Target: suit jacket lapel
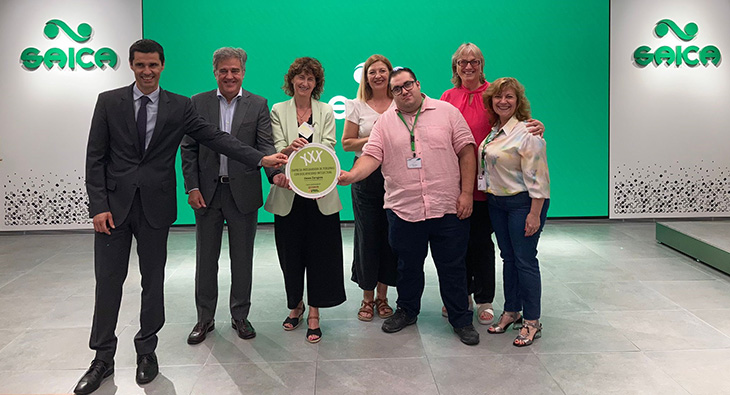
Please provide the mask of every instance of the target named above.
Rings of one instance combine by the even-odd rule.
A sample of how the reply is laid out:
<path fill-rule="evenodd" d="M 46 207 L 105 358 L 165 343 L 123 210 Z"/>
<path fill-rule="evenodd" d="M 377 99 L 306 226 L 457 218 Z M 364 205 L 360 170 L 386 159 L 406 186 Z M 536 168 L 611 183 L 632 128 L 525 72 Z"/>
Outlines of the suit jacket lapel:
<path fill-rule="evenodd" d="M 137 136 L 136 117 L 134 109 L 134 101 L 132 92 L 134 84 L 134 82 L 127 91 L 125 95 L 121 96 L 120 100 L 119 107 L 122 112 L 122 116 L 126 119 L 128 129 L 138 153 L 141 152 Z"/>
<path fill-rule="evenodd" d="M 313 125 L 315 132 L 312 141 L 316 143 L 321 143 L 321 134 L 322 136 L 321 130 L 322 126 L 321 124 L 322 120 L 320 114 L 319 102 L 313 98 L 311 99 L 312 117 Z"/>
<path fill-rule="evenodd" d="M 219 99 L 215 91 L 211 91 L 213 93 L 204 100 L 203 108 L 198 109 L 203 117 L 210 123 L 220 128 L 220 112 Z"/>
<path fill-rule="evenodd" d="M 296 105 L 293 97 L 288 103 L 288 107 L 286 113 L 286 120 L 287 124 L 292 126 L 285 129 L 289 132 L 288 140 L 290 144 L 294 139 L 299 137 Z"/>
<path fill-rule="evenodd" d="M 154 130 L 149 144 L 145 152 L 145 156 L 160 138 L 161 133 L 166 121 L 169 114 L 169 99 L 165 90 L 160 89 L 157 118 Z"/>
<path fill-rule="evenodd" d="M 244 90 L 243 89 L 241 98 L 238 101 L 234 115 L 231 128 L 231 133 L 234 137 L 237 136 L 239 130 L 245 116 L 250 105 L 250 93 Z"/>

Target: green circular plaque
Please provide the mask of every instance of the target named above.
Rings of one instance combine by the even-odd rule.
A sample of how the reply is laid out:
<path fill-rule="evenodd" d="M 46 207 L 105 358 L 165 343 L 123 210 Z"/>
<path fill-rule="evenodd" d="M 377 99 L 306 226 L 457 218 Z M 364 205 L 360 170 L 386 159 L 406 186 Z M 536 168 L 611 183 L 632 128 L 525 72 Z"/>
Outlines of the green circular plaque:
<path fill-rule="evenodd" d="M 318 198 L 324 196 L 336 187 L 340 171 L 340 165 L 334 150 L 324 145 L 316 143 L 310 143 L 292 154 L 289 158 L 286 168 L 286 175 L 289 180 L 289 184 L 294 191 L 301 196 L 308 198 Z"/>

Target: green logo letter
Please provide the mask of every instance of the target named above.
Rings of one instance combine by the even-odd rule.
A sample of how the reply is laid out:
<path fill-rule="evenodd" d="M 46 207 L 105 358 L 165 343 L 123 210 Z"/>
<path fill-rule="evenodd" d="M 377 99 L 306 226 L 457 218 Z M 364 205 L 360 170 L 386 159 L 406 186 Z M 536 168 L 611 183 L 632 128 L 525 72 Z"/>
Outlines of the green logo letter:
<path fill-rule="evenodd" d="M 41 66 L 43 59 L 43 57 L 39 55 L 39 50 L 33 47 L 29 47 L 24 50 L 21 54 L 20 59 L 22 63 L 23 67 L 29 70 L 34 70 Z"/>
<path fill-rule="evenodd" d="M 100 49 L 95 53 L 95 62 L 98 67 L 103 69 L 106 63 L 111 69 L 116 66 L 118 59 L 117 54 L 111 48 L 104 47 Z"/>
<path fill-rule="evenodd" d="M 54 62 L 58 63 L 59 68 L 63 69 L 67 62 L 67 57 L 65 53 L 61 49 L 57 48 L 51 48 L 45 53 L 44 58 L 44 63 L 49 70 L 54 66 Z"/>

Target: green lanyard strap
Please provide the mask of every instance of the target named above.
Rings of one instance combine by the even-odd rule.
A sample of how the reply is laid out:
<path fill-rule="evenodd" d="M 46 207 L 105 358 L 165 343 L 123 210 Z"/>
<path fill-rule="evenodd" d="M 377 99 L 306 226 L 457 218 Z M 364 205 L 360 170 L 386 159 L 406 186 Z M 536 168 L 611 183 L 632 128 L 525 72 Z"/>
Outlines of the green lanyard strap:
<path fill-rule="evenodd" d="M 414 126 L 410 127 L 409 126 L 405 120 L 401 112 L 398 112 L 398 115 L 401 120 L 404 124 L 409 132 L 410 136 L 410 140 L 411 148 L 413 155 L 414 159 L 416 157 L 415 148 L 415 141 L 414 132 L 418 118 L 421 112 L 421 106 L 419 106 L 419 108 L 415 116 L 413 125 Z"/>

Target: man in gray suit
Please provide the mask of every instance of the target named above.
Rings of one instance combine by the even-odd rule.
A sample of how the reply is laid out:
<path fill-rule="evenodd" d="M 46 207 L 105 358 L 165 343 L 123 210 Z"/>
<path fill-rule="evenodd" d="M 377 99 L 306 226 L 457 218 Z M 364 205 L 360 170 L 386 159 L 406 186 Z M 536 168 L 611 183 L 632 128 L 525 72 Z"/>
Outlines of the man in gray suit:
<path fill-rule="evenodd" d="M 218 296 L 218 266 L 224 222 L 227 226 L 229 241 L 231 275 L 230 308 L 232 326 L 240 338 L 249 339 L 256 337 L 255 330 L 247 318 L 250 308 L 254 244 L 259 208 L 263 203 L 260 171 L 238 162 L 229 161 L 227 157 L 199 144 L 191 137 L 185 137 L 181 146 L 182 166 L 189 205 L 195 210 L 196 230 L 196 256 L 195 299 L 197 311 L 197 322 L 186 340 L 190 344 L 197 344 L 205 340 L 207 333 L 214 329 L 214 318 Z M 246 52 L 239 48 L 224 47 L 217 50 L 213 56 L 213 67 L 218 89 L 201 93 L 192 97 L 192 102 L 197 111 L 206 121 L 220 126 L 223 131 L 266 154 L 275 153 L 271 132 L 271 122 L 266 99 L 242 89 L 242 85 L 247 57 Z M 279 170 L 267 169 L 266 173 L 270 182 L 283 176 Z"/>
<path fill-rule="evenodd" d="M 113 373 L 117 340 L 115 333 L 124 282 L 128 269 L 132 238 L 136 238 L 142 287 L 140 329 L 134 339 L 137 356 L 136 382 L 142 385 L 151 381 L 158 375 L 157 357 L 154 352 L 157 345 L 157 333 L 164 324 L 163 290 L 168 231 L 177 216 L 175 159 L 180 142 L 185 135 L 190 135 L 201 143 L 223 153 L 253 169 L 259 166 L 278 167 L 287 162 L 283 154 L 266 155 L 203 120 L 195 111 L 189 98 L 159 89 L 159 77 L 164 68 L 164 51 L 157 42 L 145 39 L 135 42 L 129 49 L 129 62 L 135 76 L 135 84 L 99 94 L 93 115 L 87 148 L 86 169 L 86 184 L 89 197 L 89 208 L 95 229 L 94 260 L 96 283 L 94 315 L 89 345 L 96 353 L 95 359 L 74 390 L 76 394 L 88 394 L 96 390 L 104 379 Z"/>

